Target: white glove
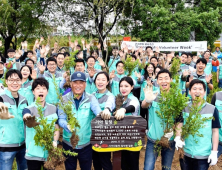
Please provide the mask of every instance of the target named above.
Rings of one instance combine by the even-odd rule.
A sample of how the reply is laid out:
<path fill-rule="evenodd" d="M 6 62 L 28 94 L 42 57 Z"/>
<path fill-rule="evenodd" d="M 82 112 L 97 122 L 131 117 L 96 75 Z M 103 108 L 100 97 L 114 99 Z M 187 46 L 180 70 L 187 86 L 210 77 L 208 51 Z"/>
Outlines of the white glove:
<path fill-rule="evenodd" d="M 158 92 L 153 92 L 153 86 L 151 83 L 147 85 L 143 90 L 144 90 L 145 98 L 146 103 L 152 103 L 156 98 L 158 94 Z"/>
<path fill-rule="evenodd" d="M 103 110 L 101 114 L 102 119 L 103 119 L 105 120 L 110 119 L 111 115 L 110 110 L 109 112 L 109 108 L 108 110 L 107 108 Z"/>
<path fill-rule="evenodd" d="M 116 119 L 119 120 L 123 119 L 125 115 L 126 110 L 123 108 L 121 108 L 117 110 L 115 116 Z"/>
<path fill-rule="evenodd" d="M 211 153 L 208 158 L 208 164 L 209 162 L 211 166 L 212 165 L 216 165 L 218 160 L 217 155 L 218 151 L 213 151 L 212 149 Z M 212 163 L 210 163 L 210 162 L 211 162 Z"/>
<path fill-rule="evenodd" d="M 53 141 L 53 147 L 56 148 L 57 148 L 57 141 Z"/>
<path fill-rule="evenodd" d="M 67 124 L 67 127 L 70 132 L 72 132 L 72 130 L 69 124 Z"/>
<path fill-rule="evenodd" d="M 183 147 L 185 144 L 185 142 L 181 140 L 181 137 L 180 136 L 176 136 L 174 140 L 176 142 L 175 145 L 175 146 L 178 151 L 178 148 L 183 148 Z"/>
<path fill-rule="evenodd" d="M 168 138 L 169 141 L 173 135 L 173 130 L 170 132 L 165 134 L 164 137 Z"/>
<path fill-rule="evenodd" d="M 28 113 L 26 113 L 25 115 L 24 113 L 23 119 L 25 119 L 30 116 L 32 115 Z"/>

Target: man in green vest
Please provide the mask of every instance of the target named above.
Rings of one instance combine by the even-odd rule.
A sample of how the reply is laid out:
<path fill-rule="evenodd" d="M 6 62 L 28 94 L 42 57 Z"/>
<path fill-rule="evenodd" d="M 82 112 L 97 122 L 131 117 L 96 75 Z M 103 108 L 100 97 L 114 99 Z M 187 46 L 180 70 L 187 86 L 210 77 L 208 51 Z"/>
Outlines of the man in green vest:
<path fill-rule="evenodd" d="M 184 170 L 208 170 L 209 166 L 209 162 L 211 166 L 217 163 L 217 158 L 219 138 L 219 128 L 221 128 L 219 117 L 218 109 L 214 106 L 206 102 L 202 105 L 201 111 L 200 109 L 199 113 L 200 113 L 202 118 L 208 118 L 212 117 L 212 119 L 207 120 L 204 125 L 206 125 L 205 126 L 199 129 L 199 133 L 203 135 L 202 137 L 195 135 L 196 136 L 189 135 L 185 140 L 184 155 L 184 159 L 180 161 L 181 167 Z M 191 96 L 192 100 L 194 100 L 198 96 L 203 100 L 206 92 L 206 86 L 204 82 L 198 79 L 197 79 L 190 81 L 189 88 L 189 92 Z M 187 107 L 183 110 L 183 113 L 184 121 L 188 115 L 189 117 L 190 107 L 192 103 L 190 102 Z M 198 104 L 201 105 L 201 102 Z"/>
<path fill-rule="evenodd" d="M 189 74 L 187 77 L 186 84 L 186 88 L 189 88 L 190 83 L 193 79 L 197 79 L 201 80 L 205 83 L 206 87 L 208 87 L 211 91 L 213 88 L 212 79 L 212 75 L 206 75 L 206 73 L 204 72 L 206 68 L 207 63 L 206 59 L 202 58 L 199 58 L 196 63 L 196 72 L 192 72 L 190 76 Z M 206 101 L 207 94 L 205 94 L 204 98 Z M 188 96 L 191 100 L 191 97 L 188 93 Z"/>
<path fill-rule="evenodd" d="M 4 91 L 4 92 L 0 94 L 0 170 L 12 170 L 12 166 L 15 158 L 16 158 L 17 166 L 19 170 L 27 170 L 27 165 L 25 157 L 24 159 L 26 148 L 25 144 L 24 127 L 24 123 L 22 117 L 22 112 L 25 107 L 27 107 L 27 100 L 22 95 L 18 93 L 22 83 L 22 76 L 19 70 L 11 69 L 6 74 L 6 83 L 8 87 Z"/>
<path fill-rule="evenodd" d="M 92 119 L 102 111 L 96 97 L 85 92 L 86 84 L 86 77 L 85 73 L 81 72 L 76 72 L 71 75 L 70 83 L 72 91 L 71 91 L 62 97 L 65 102 L 72 101 L 72 112 L 77 119 L 80 126 L 81 127 L 76 130 L 79 137 L 79 141 L 75 149 L 73 149 L 71 144 L 70 139 L 72 135 L 70 127 L 68 123 L 67 116 L 60 108 L 58 108 L 59 126 L 64 129 L 63 136 L 63 146 L 65 150 L 69 150 L 78 153 L 78 156 L 75 157 L 71 156 L 67 156 L 65 163 L 66 170 L 75 170 L 77 167 L 77 158 L 79 161 L 81 170 L 90 170 L 92 163 L 92 147 L 90 143 L 91 131 L 91 123 Z"/>
<path fill-rule="evenodd" d="M 154 170 L 154 167 L 158 154 L 155 150 L 156 141 L 160 140 L 162 136 L 168 138 L 169 142 L 170 148 L 164 148 L 161 150 L 162 160 L 162 164 L 163 170 L 170 170 L 171 168 L 172 163 L 175 150 L 175 146 L 177 147 L 181 147 L 185 144 L 179 139 L 176 139 L 175 137 L 176 145 L 173 139 L 173 132 L 167 133 L 164 136 L 164 126 L 162 126 L 161 122 L 162 122 L 161 118 L 157 115 L 156 111 L 160 111 L 159 104 L 159 100 L 160 94 L 159 95 L 158 92 L 154 94 L 153 90 L 152 89 L 152 85 L 148 85 L 144 90 L 145 95 L 145 99 L 142 102 L 141 107 L 144 108 L 148 108 L 149 106 L 149 117 L 148 124 L 149 130 L 147 134 L 147 138 L 148 138 L 147 142 L 145 158 L 144 166 L 144 170 Z M 160 88 L 160 92 L 163 90 L 169 91 L 170 87 L 170 83 L 172 82 L 171 74 L 169 70 L 163 69 L 158 72 L 157 77 L 157 83 L 159 84 Z M 176 129 L 181 129 L 183 121 L 182 114 L 181 112 L 181 116 L 176 120 L 174 121 L 178 122 Z"/>

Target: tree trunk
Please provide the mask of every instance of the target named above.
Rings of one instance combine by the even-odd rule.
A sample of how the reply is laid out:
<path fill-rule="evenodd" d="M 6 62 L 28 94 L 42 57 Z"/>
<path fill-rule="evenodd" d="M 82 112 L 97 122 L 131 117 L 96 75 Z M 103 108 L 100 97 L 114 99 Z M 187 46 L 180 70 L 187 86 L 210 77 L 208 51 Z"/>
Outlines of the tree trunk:
<path fill-rule="evenodd" d="M 4 39 L 5 41 L 4 45 L 5 49 L 4 53 L 4 57 L 7 57 L 7 51 L 10 47 L 10 43 L 12 42 L 12 36 L 8 36 L 10 37 L 7 37 Z"/>

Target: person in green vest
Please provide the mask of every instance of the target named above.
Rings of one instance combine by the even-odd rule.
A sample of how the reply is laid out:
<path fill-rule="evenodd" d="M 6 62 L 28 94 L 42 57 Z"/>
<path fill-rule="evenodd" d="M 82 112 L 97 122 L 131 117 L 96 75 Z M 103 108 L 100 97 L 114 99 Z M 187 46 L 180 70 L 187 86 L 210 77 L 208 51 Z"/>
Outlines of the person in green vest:
<path fill-rule="evenodd" d="M 0 83 L 3 83 L 3 80 L 1 79 L 4 79 L 4 75 L 5 69 L 4 64 L 1 60 L 0 62 Z"/>
<path fill-rule="evenodd" d="M 211 100 L 211 104 L 213 105 L 218 109 L 219 115 L 220 124 L 222 125 L 222 91 L 218 91 L 220 92 L 216 92 L 213 96 Z M 218 159 L 222 153 L 222 128 L 220 128 L 219 131 L 219 138 L 218 153 Z"/>
<path fill-rule="evenodd" d="M 124 77 L 120 80 L 119 85 L 119 91 L 120 93 L 123 97 L 123 101 L 124 101 L 122 106 L 120 109 L 116 110 L 115 117 L 117 120 L 121 120 L 122 119 L 126 116 L 138 116 L 140 111 L 140 104 L 138 99 L 133 95 L 132 91 L 134 86 L 134 82 L 132 78 L 130 77 Z M 134 151 L 136 152 L 130 151 L 123 151 L 125 150 L 121 151 L 121 166 L 122 170 L 139 170 L 139 159 L 140 151 Z"/>
<path fill-rule="evenodd" d="M 56 71 L 62 73 L 63 74 L 65 72 L 64 67 L 64 61 L 65 57 L 64 53 L 58 53 L 56 58 L 57 62 L 57 66 Z"/>
<path fill-rule="evenodd" d="M 210 75 L 205 75 L 207 74 L 203 71 L 206 69 L 207 62 L 206 59 L 202 58 L 199 58 L 196 63 L 196 72 L 192 72 L 190 76 L 189 74 L 187 77 L 186 84 L 186 88 L 190 88 L 189 87 L 190 82 L 194 79 L 198 79 L 203 81 L 205 83 L 206 87 L 208 87 L 211 91 L 213 88 L 212 77 L 211 73 Z M 204 97 L 205 101 L 207 97 L 207 92 Z M 190 94 L 186 95 L 191 99 L 191 98 Z"/>
<path fill-rule="evenodd" d="M 19 70 L 11 69 L 6 74 L 6 79 L 7 89 L 5 89 L 3 93 L 0 94 L 0 170 L 12 170 L 13 162 L 16 157 L 17 167 L 20 170 L 27 170 L 27 163 L 25 158 L 24 158 L 26 150 L 25 142 L 24 123 L 22 117 L 22 112 L 25 107 L 27 107 L 27 100 L 17 91 L 20 89 L 22 82 L 22 76 Z"/>
<path fill-rule="evenodd" d="M 211 55 L 211 52 L 209 51 L 205 51 L 203 55 L 205 56 L 203 57 L 207 60 L 207 64 L 206 67 L 204 71 L 206 74 L 207 75 L 211 74 L 212 70 L 212 66 L 219 66 L 219 60 L 218 62 L 217 57 L 213 57 L 214 60 L 210 59 Z"/>
<path fill-rule="evenodd" d="M 105 72 L 99 72 L 96 76 L 94 81 L 97 88 L 98 89 L 96 93 L 95 91 L 93 94 L 98 101 L 101 109 L 102 110 L 101 115 L 101 117 L 105 120 L 110 119 L 112 111 L 114 110 L 115 106 L 115 97 L 107 88 L 109 85 L 109 75 Z M 112 170 L 111 156 L 111 152 L 99 152 L 93 151 L 93 165 L 95 170 L 103 170 L 101 169 L 108 170 Z"/>
<path fill-rule="evenodd" d="M 181 91 L 183 95 L 186 91 L 186 82 L 187 76 L 188 76 L 190 71 L 189 70 L 189 66 L 187 65 L 186 64 L 188 56 L 188 54 L 184 52 L 183 52 L 180 57 L 181 62 L 179 74 L 180 74 L 181 78 L 180 82 L 180 86 L 179 86 L 181 90 Z"/>
<path fill-rule="evenodd" d="M 27 161 L 28 170 L 42 170 L 44 163 L 47 159 L 48 155 L 48 151 L 44 150 L 44 146 L 42 147 L 35 145 L 35 141 L 34 139 L 36 132 L 34 128 L 36 126 L 40 124 L 41 123 L 36 122 L 35 118 L 39 119 L 40 116 L 38 112 L 38 107 L 34 101 L 33 103 L 24 109 L 22 113 L 23 115 L 23 119 L 25 123 L 26 127 L 26 152 L 25 157 Z M 41 105 L 43 108 L 42 112 L 47 119 L 47 123 L 50 124 L 53 120 L 58 119 L 58 117 L 56 111 L 56 106 L 50 104 L 45 101 L 47 94 L 48 94 L 49 84 L 47 80 L 43 78 L 38 78 L 33 81 L 32 86 L 32 91 L 35 97 L 35 99 L 40 98 Z M 52 145 L 57 148 L 57 144 L 59 137 L 59 131 L 55 131 L 54 134 L 54 139 L 52 139 Z M 59 129 L 58 123 L 56 121 L 55 128 Z"/>
<path fill-rule="evenodd" d="M 218 67 L 217 68 L 217 79 L 218 87 L 221 88 L 222 88 L 222 59 L 220 59 L 220 63 Z"/>
<path fill-rule="evenodd" d="M 196 136 L 198 135 L 193 136 L 190 134 L 185 140 L 184 155 L 184 159 L 180 160 L 180 164 L 183 170 L 208 170 L 209 166 L 214 165 L 216 165 L 218 159 L 217 156 L 218 152 L 219 136 L 219 129 L 221 128 L 220 121 L 219 113 L 217 108 L 211 104 L 210 104 L 206 102 L 200 107 L 202 107 L 200 111 L 198 112 L 200 113 L 202 118 L 213 118 L 211 119 L 210 119 L 205 122 L 205 126 L 199 129 L 199 133 L 203 135 L 204 136 Z M 197 97 L 204 99 L 204 98 L 206 91 L 206 86 L 204 82 L 198 79 L 197 79 L 190 81 L 189 88 L 189 92 L 193 101 Z M 189 116 L 190 108 L 190 106 L 193 104 L 190 102 L 187 107 L 183 110 L 183 115 L 184 119 Z M 201 102 L 198 104 L 201 105 Z M 184 120 L 184 124 L 186 123 Z"/>
<path fill-rule="evenodd" d="M 29 106 L 34 100 L 34 96 L 31 89 L 32 87 L 32 83 L 34 79 L 35 79 L 37 75 L 32 74 L 32 70 L 30 66 L 25 65 L 21 67 L 20 71 L 22 75 L 22 85 L 20 89 L 19 88 L 19 93 L 23 94 L 26 99 L 27 99 L 28 103 Z"/>
<path fill-rule="evenodd" d="M 118 61 L 120 61 L 120 59 L 118 47 L 113 47 L 112 52 L 112 54 L 114 55 L 110 56 L 110 59 L 108 63 L 109 70 L 109 74 L 110 73 L 117 68 L 115 67 Z"/>
<path fill-rule="evenodd" d="M 56 92 L 55 91 L 55 86 L 53 82 L 53 77 L 55 77 L 55 81 L 59 88 L 60 83 L 62 79 L 63 78 L 61 73 L 56 71 L 57 66 L 57 62 L 55 58 L 51 57 L 49 58 L 48 58 L 46 62 L 48 70 L 46 72 L 45 70 L 45 66 L 44 66 L 41 64 L 38 65 L 39 70 L 40 72 L 38 76 L 39 77 L 43 77 L 49 82 L 49 86 L 48 95 L 46 97 L 46 102 L 52 104 L 56 104 L 59 100 Z M 62 89 L 59 89 L 59 93 L 61 93 L 63 92 Z"/>
<path fill-rule="evenodd" d="M 171 168 L 172 163 L 175 150 L 175 143 L 173 139 L 173 132 L 166 133 L 165 136 L 164 133 L 165 127 L 160 123 L 162 122 L 161 118 L 157 115 L 156 111 L 160 111 L 159 104 L 159 100 L 160 94 L 162 90 L 169 91 L 170 87 L 170 83 L 173 81 L 170 73 L 169 70 L 164 69 L 159 71 L 157 75 L 157 83 L 159 84 L 160 88 L 160 93 L 156 92 L 153 92 L 153 89 L 151 84 L 144 89 L 145 97 L 141 104 L 142 108 L 148 108 L 149 106 L 149 112 L 148 127 L 149 131 L 147 133 L 147 139 L 148 137 L 146 148 L 144 167 L 144 170 L 154 170 L 154 166 L 158 155 L 158 152 L 155 151 L 155 143 L 158 139 L 159 141 L 163 135 L 167 138 L 168 138 L 170 144 L 170 148 L 163 148 L 161 149 L 162 161 L 162 170 L 170 170 Z M 183 121 L 182 116 L 182 112 L 179 118 L 174 122 L 178 123 L 177 127 L 174 129 L 179 129 L 182 127 Z M 178 132 L 176 131 L 176 133 L 180 133 Z"/>
<path fill-rule="evenodd" d="M 90 143 L 90 138 L 92 133 L 91 126 L 91 122 L 93 118 L 101 113 L 101 109 L 97 99 L 91 94 L 85 92 L 86 84 L 86 77 L 85 73 L 81 72 L 76 72 L 71 75 L 70 79 L 71 83 L 71 91 L 62 97 L 64 102 L 72 101 L 72 112 L 76 118 L 80 126 L 81 127 L 76 129 L 77 135 L 79 136 L 79 140 L 77 145 L 75 149 L 73 149 L 71 144 L 70 139 L 72 135 L 70 127 L 67 121 L 67 116 L 62 109 L 58 108 L 58 115 L 59 119 L 58 120 L 59 126 L 64 129 L 63 134 L 63 149 L 68 150 L 78 153 L 78 156 L 66 156 L 65 166 L 66 170 L 76 170 L 77 166 L 77 159 L 79 160 L 80 168 L 83 170 L 91 170 L 92 162 L 92 146 Z"/>
<path fill-rule="evenodd" d="M 122 61 L 118 61 L 116 64 L 116 68 L 117 74 L 115 74 L 115 70 L 112 71 L 109 76 L 110 79 L 111 91 L 114 96 L 117 96 L 119 93 L 119 83 L 121 79 L 121 78 L 126 77 L 124 67 L 124 63 Z"/>

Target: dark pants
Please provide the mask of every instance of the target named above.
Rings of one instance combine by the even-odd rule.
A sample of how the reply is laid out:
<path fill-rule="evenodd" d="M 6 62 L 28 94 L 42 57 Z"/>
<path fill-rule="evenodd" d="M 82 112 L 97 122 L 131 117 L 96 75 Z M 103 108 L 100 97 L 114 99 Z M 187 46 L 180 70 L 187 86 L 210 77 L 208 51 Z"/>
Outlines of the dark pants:
<path fill-rule="evenodd" d="M 121 166 L 122 170 L 139 170 L 139 159 L 140 151 L 132 152 L 134 151 L 123 151 L 125 150 L 121 151 Z"/>
<path fill-rule="evenodd" d="M 99 152 L 93 151 L 93 165 L 95 170 L 112 170 L 111 156 L 111 152 Z"/>
<path fill-rule="evenodd" d="M 135 88 L 137 89 L 133 89 L 133 94 L 139 101 L 140 97 L 140 94 L 141 88 Z"/>
<path fill-rule="evenodd" d="M 208 159 L 197 159 L 188 157 L 184 155 L 184 159 L 180 159 L 180 165 L 182 170 L 208 170 L 209 166 Z"/>
<path fill-rule="evenodd" d="M 91 170 L 92 160 L 92 146 L 91 144 L 87 146 L 82 149 L 74 149 L 68 145 L 63 142 L 63 148 L 66 150 L 74 151 L 74 152 L 78 153 L 78 156 L 69 156 L 65 155 L 66 159 L 65 164 L 66 170 L 76 170 L 77 166 L 77 160 L 78 158 L 81 170 Z"/>
<path fill-rule="evenodd" d="M 27 160 L 27 162 L 28 170 L 42 170 L 43 165 L 44 166 L 44 161 L 31 160 Z M 45 170 L 47 169 L 43 168 Z"/>

